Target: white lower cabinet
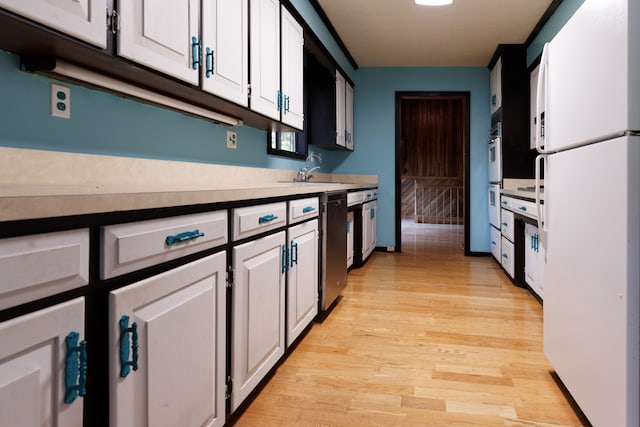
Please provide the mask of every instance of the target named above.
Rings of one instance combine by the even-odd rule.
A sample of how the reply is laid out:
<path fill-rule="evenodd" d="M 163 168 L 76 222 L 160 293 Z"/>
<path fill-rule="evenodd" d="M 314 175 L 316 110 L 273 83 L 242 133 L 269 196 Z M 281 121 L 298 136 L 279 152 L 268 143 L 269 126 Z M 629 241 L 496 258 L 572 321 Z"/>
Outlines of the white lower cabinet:
<path fill-rule="evenodd" d="M 377 241 L 377 204 L 376 200 L 363 204 L 362 215 L 362 260 L 364 261 L 375 249 Z"/>
<path fill-rule="evenodd" d="M 285 279 L 287 264 L 285 237 L 285 232 L 281 231 L 271 235 L 234 247 L 232 264 L 234 272 L 234 281 L 232 291 L 232 349 L 231 372 L 233 387 L 231 399 L 231 411 L 235 410 L 284 354 L 285 346 Z"/>
<path fill-rule="evenodd" d="M 292 227 L 288 229 L 289 243 L 289 261 L 287 289 L 287 346 L 291 345 L 300 334 L 311 322 L 318 313 L 318 266 L 319 244 L 318 219 Z"/>
<path fill-rule="evenodd" d="M 0 397 L 0 426 L 22 427 L 49 426 L 81 427 L 83 423 L 83 401 L 79 396 L 83 395 L 87 369 L 86 347 L 84 343 L 84 298 L 79 298 L 31 313 L 0 323 Z"/>
<path fill-rule="evenodd" d="M 525 254 L 525 281 L 537 295 L 541 298 L 543 297 L 543 289 L 542 282 L 544 255 L 544 247 L 539 235 L 538 228 L 530 224 L 525 224 L 525 246 L 524 250 Z"/>
<path fill-rule="evenodd" d="M 515 270 L 515 256 L 514 243 L 508 240 L 506 237 L 502 236 L 501 243 L 501 265 L 509 275 L 512 278 L 514 278 Z"/>
<path fill-rule="evenodd" d="M 354 217 L 354 212 L 350 210 L 347 214 L 347 269 L 353 265 L 354 257 L 354 228 L 355 224 Z"/>
<path fill-rule="evenodd" d="M 111 292 L 109 296 L 109 353 L 110 423 L 111 427 L 136 426 L 223 426 L 225 419 L 226 252 L 221 252 L 195 261 Z"/>
<path fill-rule="evenodd" d="M 493 226 L 490 226 L 490 243 L 491 247 L 490 248 L 492 256 L 499 262 L 501 262 L 501 231 Z"/>

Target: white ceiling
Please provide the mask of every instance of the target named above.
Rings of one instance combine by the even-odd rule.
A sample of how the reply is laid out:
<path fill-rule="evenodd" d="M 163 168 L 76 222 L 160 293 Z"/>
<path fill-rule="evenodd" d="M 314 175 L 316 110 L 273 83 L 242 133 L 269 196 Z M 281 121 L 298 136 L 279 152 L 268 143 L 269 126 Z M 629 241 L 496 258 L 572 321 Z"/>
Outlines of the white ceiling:
<path fill-rule="evenodd" d="M 417 6 L 413 0 L 317 0 L 359 67 L 386 66 L 487 66 L 498 44 L 524 43 L 552 0 L 454 0 L 451 6 Z"/>

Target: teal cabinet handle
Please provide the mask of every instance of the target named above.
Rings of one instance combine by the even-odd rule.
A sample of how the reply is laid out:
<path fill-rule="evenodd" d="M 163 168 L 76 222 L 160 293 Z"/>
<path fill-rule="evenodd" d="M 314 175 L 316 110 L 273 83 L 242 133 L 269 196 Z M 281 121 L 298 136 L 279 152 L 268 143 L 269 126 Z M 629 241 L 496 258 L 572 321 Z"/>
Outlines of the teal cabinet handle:
<path fill-rule="evenodd" d="M 192 42 L 192 66 L 193 70 L 197 70 L 198 68 L 201 64 L 201 44 L 197 37 L 193 36 L 191 40 Z"/>
<path fill-rule="evenodd" d="M 370 217 L 372 220 L 375 216 L 375 210 L 376 209 L 372 208 L 370 210 Z"/>
<path fill-rule="evenodd" d="M 277 92 L 277 110 L 280 112 L 282 109 L 282 93 L 279 89 Z"/>
<path fill-rule="evenodd" d="M 508 226 L 508 223 L 506 222 L 502 222 L 502 225 L 506 227 Z"/>
<path fill-rule="evenodd" d="M 304 207 L 302 211 L 303 213 L 307 213 L 311 212 L 315 210 L 315 207 L 311 206 L 307 206 L 305 207 Z"/>
<path fill-rule="evenodd" d="M 495 246 L 496 245 L 498 244 L 494 241 L 491 241 L 491 244 Z"/>
<path fill-rule="evenodd" d="M 290 268 L 294 268 L 293 267 L 294 264 L 298 265 L 298 244 L 296 243 L 292 240 L 290 243 Z"/>
<path fill-rule="evenodd" d="M 197 229 L 196 230 L 179 233 L 174 235 L 170 235 L 165 238 L 165 242 L 167 246 L 171 246 L 177 243 L 196 239 L 205 235 Z"/>
<path fill-rule="evenodd" d="M 65 372 L 64 376 L 65 388 L 64 404 L 72 404 L 78 396 L 82 397 L 86 396 L 87 363 L 86 343 L 85 339 L 78 344 L 79 332 L 70 332 L 65 339 L 66 350 L 65 361 Z"/>
<path fill-rule="evenodd" d="M 520 206 L 519 209 L 523 211 L 527 211 L 527 208 L 524 206 Z"/>
<path fill-rule="evenodd" d="M 273 214 L 269 214 L 264 216 L 259 217 L 259 221 L 258 219 L 259 224 L 262 224 L 270 222 L 278 218 L 279 217 Z"/>
<path fill-rule="evenodd" d="M 129 316 L 123 315 L 119 321 L 120 333 L 120 361 L 121 365 L 120 374 L 122 378 L 127 377 L 132 369 L 136 372 L 138 369 L 138 340 L 137 323 L 133 322 L 130 327 L 128 326 L 129 322 Z M 131 353 L 131 361 L 129 359 Z"/>
<path fill-rule="evenodd" d="M 206 78 L 210 78 L 214 73 L 214 60 L 215 62 L 214 50 L 213 50 L 208 47 L 206 48 L 206 52 L 205 59 L 206 57 L 205 72 Z"/>
<path fill-rule="evenodd" d="M 503 253 L 502 256 L 503 258 L 508 259 L 508 255 L 505 253 Z"/>
<path fill-rule="evenodd" d="M 288 253 L 287 246 L 283 244 L 281 246 L 281 273 L 285 273 L 287 271 L 288 267 Z"/>

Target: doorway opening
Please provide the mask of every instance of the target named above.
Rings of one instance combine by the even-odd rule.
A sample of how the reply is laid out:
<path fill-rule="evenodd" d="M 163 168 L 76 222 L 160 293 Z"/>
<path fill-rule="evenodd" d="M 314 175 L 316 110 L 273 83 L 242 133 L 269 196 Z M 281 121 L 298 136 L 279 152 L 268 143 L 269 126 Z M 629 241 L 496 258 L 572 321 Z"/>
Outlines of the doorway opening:
<path fill-rule="evenodd" d="M 455 228 L 464 227 L 464 240 L 462 244 L 465 254 L 469 254 L 469 200 L 468 189 L 469 166 L 470 92 L 396 92 L 395 105 L 395 206 L 396 218 L 395 231 L 396 239 L 395 250 L 401 252 L 403 223 L 417 230 L 421 227 L 449 226 Z"/>

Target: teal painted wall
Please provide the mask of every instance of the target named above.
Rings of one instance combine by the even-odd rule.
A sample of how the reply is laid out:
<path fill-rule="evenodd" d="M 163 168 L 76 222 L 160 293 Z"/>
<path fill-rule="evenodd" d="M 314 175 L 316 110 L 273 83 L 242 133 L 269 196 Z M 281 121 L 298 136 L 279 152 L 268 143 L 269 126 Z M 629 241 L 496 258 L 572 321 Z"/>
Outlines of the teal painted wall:
<path fill-rule="evenodd" d="M 298 169 L 302 162 L 266 155 L 266 133 L 246 126 L 231 127 L 218 125 L 206 120 L 127 99 L 105 92 L 63 82 L 71 88 L 71 116 L 70 120 L 52 117 L 49 110 L 50 84 L 54 79 L 19 71 L 19 58 L 15 55 L 0 51 L 0 91 L 3 95 L 4 102 L 0 103 L 0 145 L 24 148 L 160 159 L 207 163 L 228 164 L 258 167 L 275 167 L 285 169 Z M 226 129 L 237 131 L 238 149 L 226 148 Z"/>
<path fill-rule="evenodd" d="M 337 173 L 352 173 L 375 174 L 379 175 L 378 246 L 395 246 L 395 91 L 470 91 L 470 175 L 471 219 L 470 229 L 471 239 L 470 250 L 476 252 L 489 252 L 489 241 L 487 187 L 488 181 L 486 155 L 487 134 L 490 126 L 489 101 L 489 70 L 485 67 L 432 67 L 428 68 L 361 68 L 356 73 L 355 120 L 355 151 L 351 154 L 337 153 L 332 156 L 330 168 Z"/>

